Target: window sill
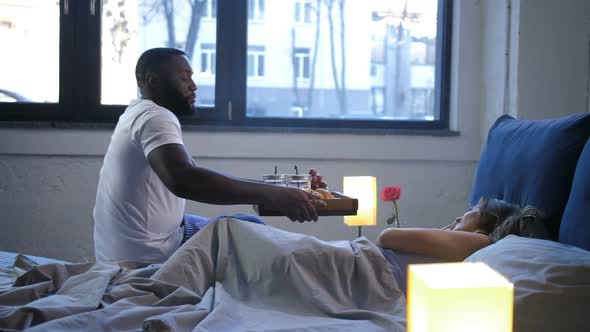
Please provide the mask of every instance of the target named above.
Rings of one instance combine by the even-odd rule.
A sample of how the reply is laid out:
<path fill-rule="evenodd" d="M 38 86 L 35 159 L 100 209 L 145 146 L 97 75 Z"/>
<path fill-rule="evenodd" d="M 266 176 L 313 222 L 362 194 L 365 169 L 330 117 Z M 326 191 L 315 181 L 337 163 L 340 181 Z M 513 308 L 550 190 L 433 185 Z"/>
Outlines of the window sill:
<path fill-rule="evenodd" d="M 445 137 L 454 137 L 462 135 L 459 131 L 444 129 L 397 129 L 363 128 L 356 129 L 346 128 L 316 128 L 294 127 L 245 126 L 217 125 L 205 124 L 201 125 L 191 124 L 182 124 L 183 132 L 218 132 L 239 133 L 243 132 L 250 133 L 264 133 L 315 134 L 321 135 L 330 134 L 370 135 L 377 136 L 392 135 L 401 136 L 422 136 Z M 29 129 L 35 128 L 76 129 L 96 129 L 113 130 L 116 124 L 112 123 L 68 122 L 8 122 L 0 121 L 0 128 Z"/>
<path fill-rule="evenodd" d="M 183 130 L 189 132 L 193 131 L 202 132 L 230 132 L 234 133 L 247 132 L 264 133 L 317 134 L 319 135 L 332 134 L 371 135 L 376 136 L 390 135 L 409 136 L 425 136 L 448 137 L 460 136 L 460 132 L 446 129 L 444 130 L 421 130 L 399 129 L 361 128 L 357 129 L 345 128 L 311 128 L 289 127 L 244 126 L 212 125 L 188 125 L 183 125 Z"/>

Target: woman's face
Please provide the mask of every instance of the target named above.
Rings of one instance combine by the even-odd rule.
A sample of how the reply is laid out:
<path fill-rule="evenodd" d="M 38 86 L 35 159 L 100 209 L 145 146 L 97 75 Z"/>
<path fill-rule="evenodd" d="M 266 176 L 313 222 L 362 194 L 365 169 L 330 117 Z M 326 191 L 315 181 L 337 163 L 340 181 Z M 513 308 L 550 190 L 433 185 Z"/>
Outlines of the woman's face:
<path fill-rule="evenodd" d="M 472 210 L 467 212 L 461 217 L 456 218 L 455 222 L 455 226 L 452 230 L 461 231 L 472 232 L 476 231 L 479 227 L 480 217 L 479 213 L 479 209 L 480 208 L 476 207 Z"/>

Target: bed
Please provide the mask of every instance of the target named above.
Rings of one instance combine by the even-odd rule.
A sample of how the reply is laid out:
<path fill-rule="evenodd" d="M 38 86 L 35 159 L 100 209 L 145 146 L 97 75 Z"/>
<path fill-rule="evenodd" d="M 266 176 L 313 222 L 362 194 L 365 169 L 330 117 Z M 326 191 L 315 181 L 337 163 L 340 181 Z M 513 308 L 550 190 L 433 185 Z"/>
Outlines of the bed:
<path fill-rule="evenodd" d="M 272 227 L 226 218 L 209 225 L 186 243 L 164 264 L 152 265 L 130 262 L 107 264 L 76 264 L 6 253 L 0 254 L 0 330 L 26 329 L 53 331 L 247 331 L 406 331 L 406 298 L 401 284 L 379 248 L 365 238 L 348 241 L 322 241 L 314 237 L 283 231 Z M 590 143 L 590 114 L 577 114 L 559 119 L 527 121 L 502 115 L 491 128 L 478 165 L 471 198 L 472 205 L 482 196 L 499 198 L 515 203 L 540 207 L 551 217 L 554 241 L 523 238 L 511 235 L 473 254 L 466 261 L 483 261 L 515 283 L 514 332 L 577 331 L 586 330 L 590 309 Z"/>
<path fill-rule="evenodd" d="M 14 287 L 0 296 L 0 328 L 21 329 L 41 323 L 38 327 L 50 331 L 110 330 L 119 331 L 139 330 L 152 331 L 268 331 L 291 330 L 320 331 L 405 331 L 405 296 L 396 283 L 384 257 L 376 246 L 363 237 L 353 241 L 325 242 L 309 236 L 283 231 L 272 227 L 226 218 L 209 225 L 181 247 L 171 258 L 161 265 L 145 265 L 129 262 L 114 264 L 50 264 L 37 266 L 18 276 L 13 276 Z M 17 259 L 16 267 L 24 263 Z"/>

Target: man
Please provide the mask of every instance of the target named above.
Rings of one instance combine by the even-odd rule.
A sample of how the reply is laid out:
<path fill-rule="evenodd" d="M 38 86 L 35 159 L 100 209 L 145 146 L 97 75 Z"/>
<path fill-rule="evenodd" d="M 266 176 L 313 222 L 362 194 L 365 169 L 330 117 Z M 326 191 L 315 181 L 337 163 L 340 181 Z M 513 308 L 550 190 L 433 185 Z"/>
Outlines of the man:
<path fill-rule="evenodd" d="M 120 117 L 112 136 L 101 170 L 93 216 L 95 223 L 94 229 L 95 251 L 97 261 L 111 261 L 130 260 L 155 263 L 163 262 L 185 241 L 206 223 L 202 217 L 184 215 L 185 199 L 214 204 L 263 204 L 279 210 L 293 221 L 317 221 L 315 206 L 326 204 L 310 194 L 299 189 L 275 186 L 225 175 L 200 167 L 192 160 L 183 143 L 180 123 L 176 115 L 191 113 L 196 99 L 196 86 L 192 78 L 192 68 L 184 52 L 169 48 L 154 48 L 143 53 L 137 62 L 136 77 L 142 98 L 132 102 Z"/>

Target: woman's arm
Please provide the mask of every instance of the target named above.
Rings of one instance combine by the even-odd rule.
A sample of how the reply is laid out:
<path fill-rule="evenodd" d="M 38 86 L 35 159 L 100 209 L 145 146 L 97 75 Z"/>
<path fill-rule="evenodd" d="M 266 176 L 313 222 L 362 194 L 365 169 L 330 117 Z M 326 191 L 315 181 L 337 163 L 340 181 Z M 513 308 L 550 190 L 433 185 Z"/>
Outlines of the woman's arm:
<path fill-rule="evenodd" d="M 474 252 L 492 243 L 488 236 L 481 234 L 469 232 L 419 228 L 388 228 L 380 234 L 377 241 L 377 245 L 387 249 L 391 249 L 411 253 L 425 255 L 448 261 L 462 261 Z"/>

